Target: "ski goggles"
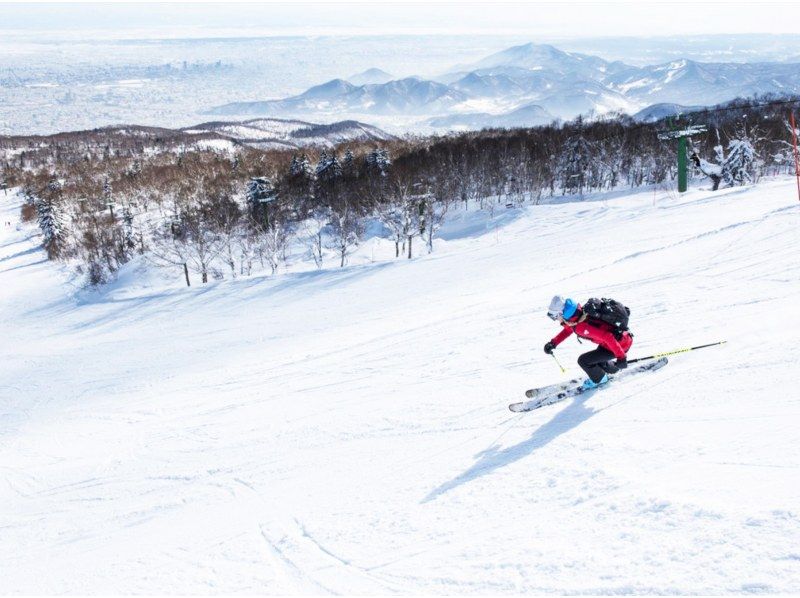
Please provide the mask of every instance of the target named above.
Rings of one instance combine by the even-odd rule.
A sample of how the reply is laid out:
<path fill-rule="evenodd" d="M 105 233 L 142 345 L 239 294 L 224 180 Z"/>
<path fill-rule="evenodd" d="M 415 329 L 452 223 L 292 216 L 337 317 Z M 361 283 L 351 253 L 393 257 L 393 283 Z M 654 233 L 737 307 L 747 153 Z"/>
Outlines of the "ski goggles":
<path fill-rule="evenodd" d="M 558 321 L 562 316 L 561 312 L 553 312 L 547 311 L 547 315 L 550 319 L 554 321 Z"/>

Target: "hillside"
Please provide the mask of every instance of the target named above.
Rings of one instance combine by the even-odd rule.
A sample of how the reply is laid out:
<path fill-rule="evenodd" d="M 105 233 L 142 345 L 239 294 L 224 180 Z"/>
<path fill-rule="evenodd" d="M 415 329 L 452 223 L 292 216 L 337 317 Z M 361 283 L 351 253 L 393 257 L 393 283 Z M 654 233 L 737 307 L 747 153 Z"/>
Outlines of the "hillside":
<path fill-rule="evenodd" d="M 676 195 L 658 190 L 590 196 L 585 202 L 562 201 L 487 214 L 470 211 L 452 214 L 432 254 L 396 261 L 389 241 L 365 240 L 350 267 L 245 278 L 189 288 L 170 286 L 135 288 L 124 279 L 102 291 L 77 291 L 39 249 L 37 229 L 17 224 L 20 198 L 0 195 L 0 315 L 4 359 L 0 360 L 0 568 L 3 593 L 257 593 L 274 594 L 383 593 L 685 593 L 800 592 L 800 487 L 795 481 L 800 462 L 797 327 L 791 316 L 798 297 L 798 205 L 794 179 L 783 178 L 756 186 Z M 532 385 L 555 382 L 562 374 L 541 347 L 557 330 L 544 311 L 552 294 L 613 296 L 633 308 L 634 356 L 726 338 L 728 345 L 673 357 L 668 367 L 530 414 L 511 414 L 506 407 Z M 569 340 L 556 353 L 575 375 L 574 359 L 588 347 Z"/>
<path fill-rule="evenodd" d="M 284 150 L 291 151 L 307 148 L 332 148 L 339 144 L 350 142 L 385 141 L 397 139 L 392 135 L 368 124 L 355 121 L 340 121 L 324 124 L 295 120 L 269 119 L 254 119 L 243 121 L 219 121 L 202 123 L 181 129 L 147 127 L 136 125 L 121 125 L 84 131 L 73 131 L 44 136 L 0 135 L 0 160 L 9 160 L 22 152 L 40 152 L 47 148 L 76 147 L 95 150 L 98 146 L 141 150 L 146 147 L 148 152 L 157 152 L 169 147 L 178 148 L 182 151 L 209 150 L 230 153 L 243 146 L 264 150 Z"/>

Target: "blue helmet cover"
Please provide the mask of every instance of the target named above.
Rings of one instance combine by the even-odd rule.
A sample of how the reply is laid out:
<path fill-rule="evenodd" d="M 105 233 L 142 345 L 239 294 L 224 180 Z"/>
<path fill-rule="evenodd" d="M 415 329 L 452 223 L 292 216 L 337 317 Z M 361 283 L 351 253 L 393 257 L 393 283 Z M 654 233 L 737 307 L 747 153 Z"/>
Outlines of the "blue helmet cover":
<path fill-rule="evenodd" d="M 563 317 L 568 320 L 574 316 L 578 308 L 578 304 L 570 298 L 567 298 L 564 305 L 562 312 Z"/>

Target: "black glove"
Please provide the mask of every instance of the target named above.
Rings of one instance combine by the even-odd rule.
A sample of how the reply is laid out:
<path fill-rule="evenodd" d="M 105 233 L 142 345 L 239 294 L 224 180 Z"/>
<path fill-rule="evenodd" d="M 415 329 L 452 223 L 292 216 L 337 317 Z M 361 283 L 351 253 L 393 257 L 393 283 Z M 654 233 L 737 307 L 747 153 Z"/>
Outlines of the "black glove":
<path fill-rule="evenodd" d="M 625 358 L 621 358 L 623 359 L 617 359 L 614 364 L 618 369 L 624 369 L 628 367 L 627 359 Z"/>
<path fill-rule="evenodd" d="M 544 352 L 547 354 L 552 354 L 555 348 L 556 348 L 556 344 L 555 346 L 551 340 L 550 342 L 546 343 L 544 347 Z"/>

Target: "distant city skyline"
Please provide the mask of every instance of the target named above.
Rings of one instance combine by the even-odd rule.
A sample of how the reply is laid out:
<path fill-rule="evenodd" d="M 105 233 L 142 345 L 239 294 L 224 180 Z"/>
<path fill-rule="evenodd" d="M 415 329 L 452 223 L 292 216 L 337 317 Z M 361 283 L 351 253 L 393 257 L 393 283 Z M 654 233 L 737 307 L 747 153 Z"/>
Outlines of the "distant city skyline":
<path fill-rule="evenodd" d="M 496 3 L 474 2 L 371 2 L 194 3 L 190 2 L 153 3 L 0 3 L 3 17 L 0 28 L 5 35 L 28 36 L 40 31 L 70 37 L 82 31 L 106 38 L 235 37 L 270 35 L 466 34 L 491 34 L 528 35 L 546 39 L 561 37 L 572 38 L 611 36 L 660 36 L 763 33 L 794 34 L 800 19 L 800 3 L 662 2 L 500 2 Z"/>

